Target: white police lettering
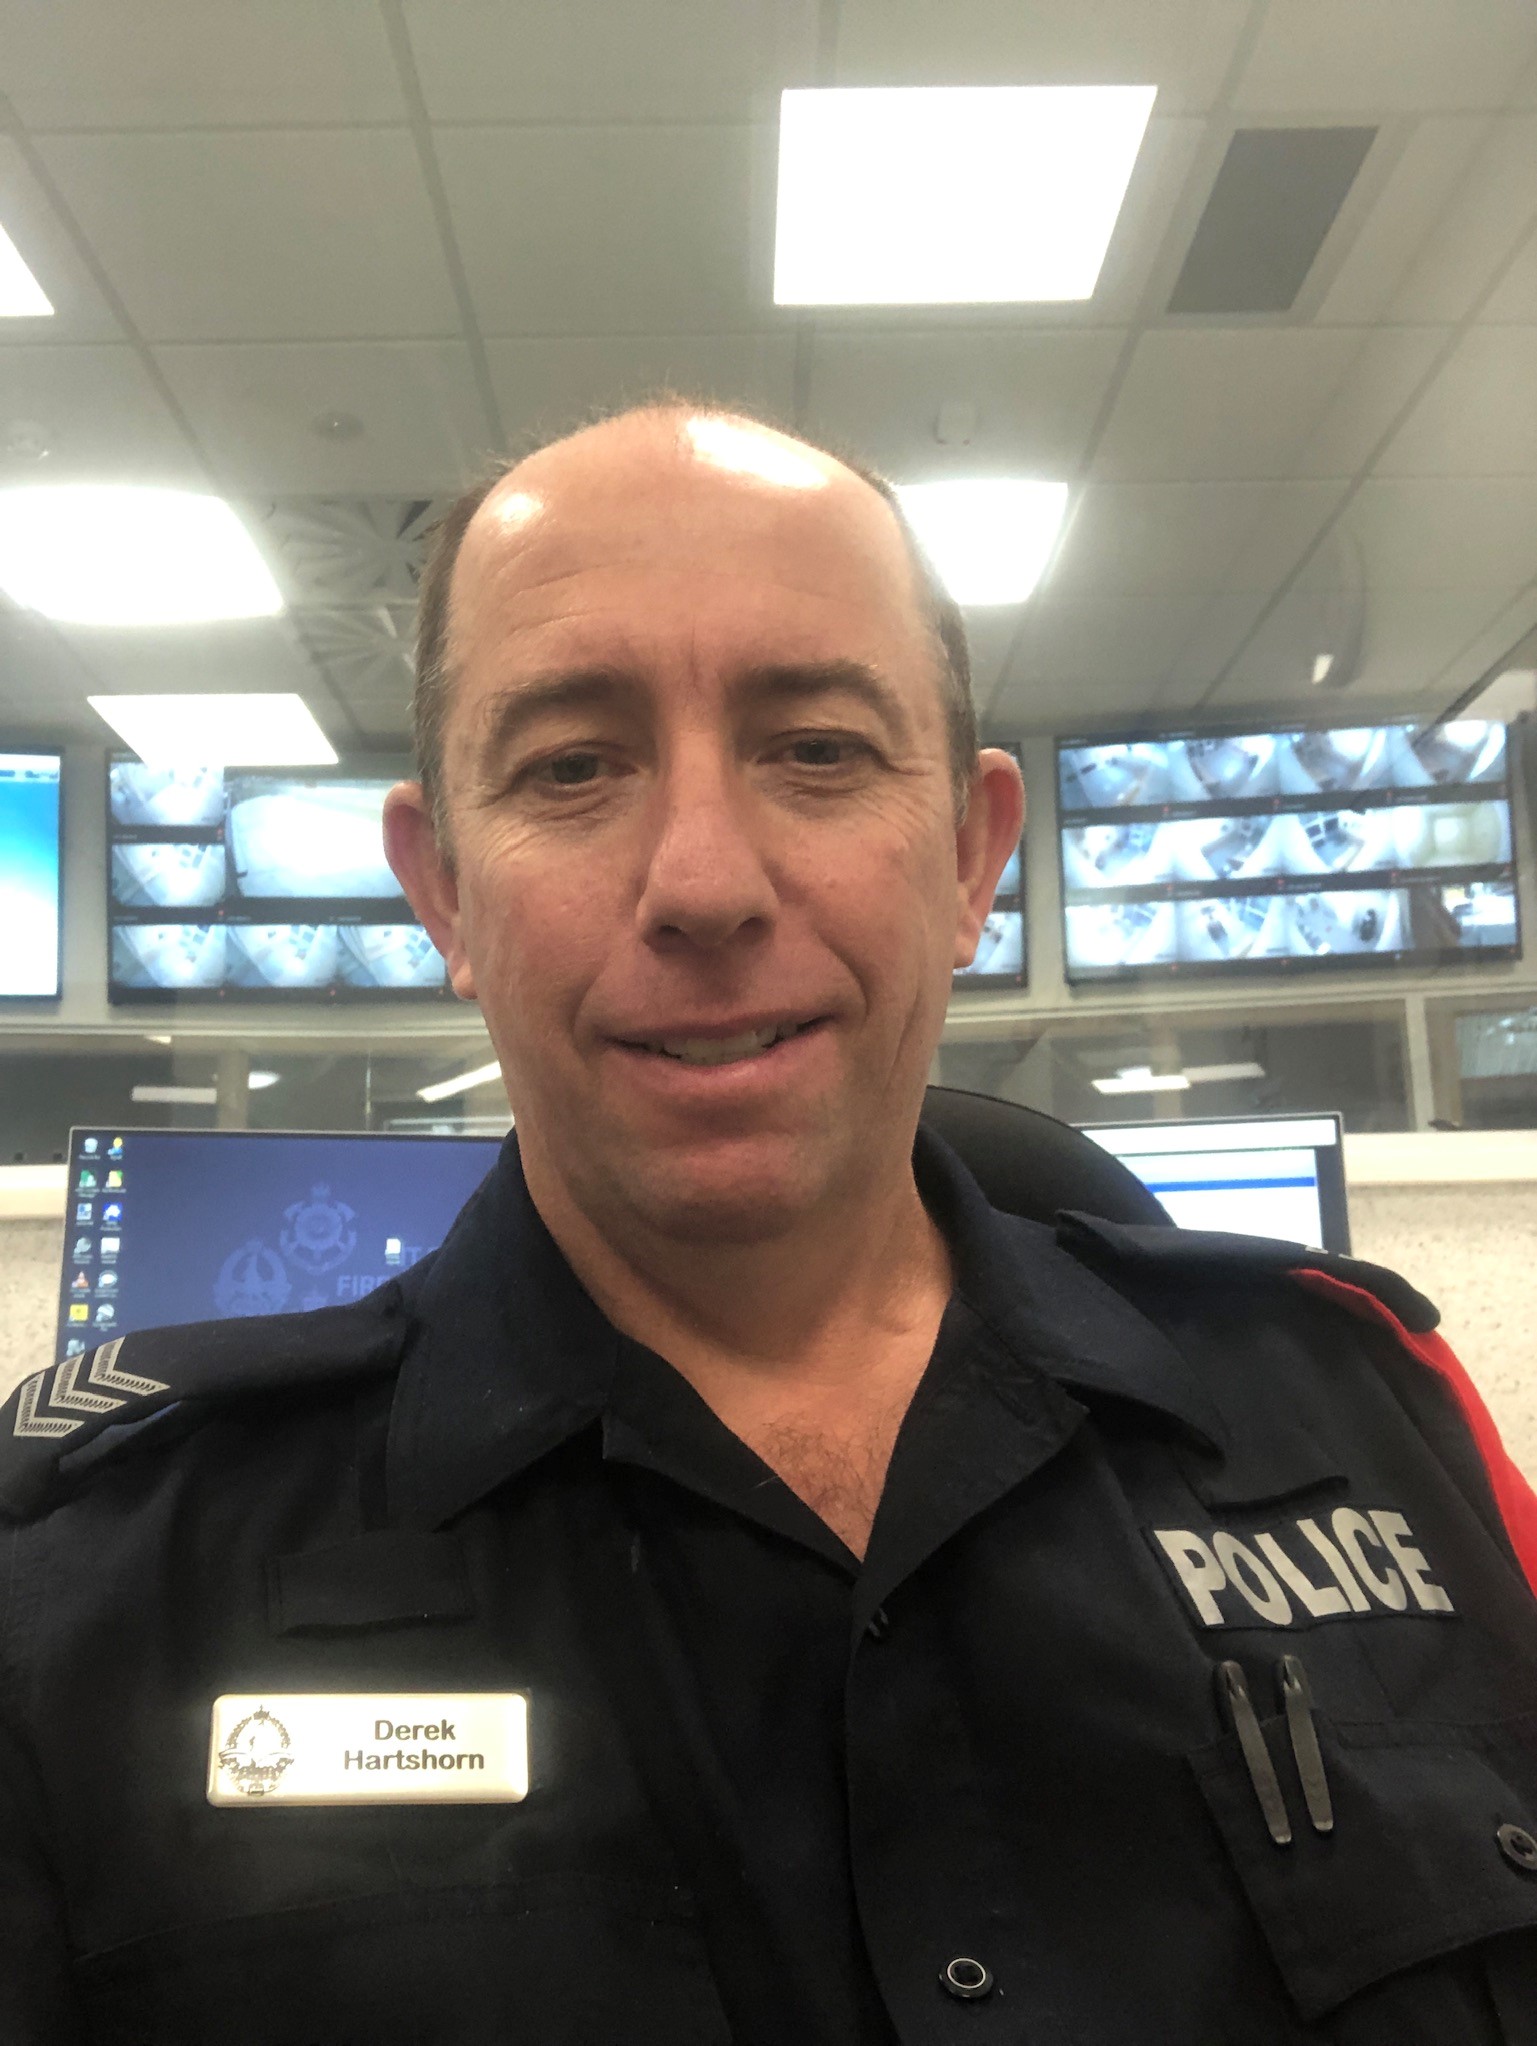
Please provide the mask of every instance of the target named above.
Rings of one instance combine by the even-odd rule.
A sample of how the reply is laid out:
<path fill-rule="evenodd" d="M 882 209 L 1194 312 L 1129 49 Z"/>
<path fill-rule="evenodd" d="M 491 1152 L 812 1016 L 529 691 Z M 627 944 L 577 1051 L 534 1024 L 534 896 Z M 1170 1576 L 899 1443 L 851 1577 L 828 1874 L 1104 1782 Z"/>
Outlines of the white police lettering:
<path fill-rule="evenodd" d="M 272 1808 L 280 1804 L 517 1802 L 528 1789 L 527 1704 L 522 1694 L 284 1694 L 220 1697 L 213 1707 L 207 1795 L 213 1805 Z"/>
<path fill-rule="evenodd" d="M 1446 1591 L 1437 1583 L 1405 1517 L 1395 1512 L 1341 1507 L 1328 1520 L 1327 1533 L 1316 1517 L 1304 1516 L 1239 1536 L 1226 1529 L 1153 1528 L 1149 1534 L 1202 1627 L 1214 1628 L 1263 1624 L 1280 1628 L 1357 1615 L 1450 1614 L 1456 1609 Z M 1328 1579 L 1318 1576 L 1321 1562 Z"/>

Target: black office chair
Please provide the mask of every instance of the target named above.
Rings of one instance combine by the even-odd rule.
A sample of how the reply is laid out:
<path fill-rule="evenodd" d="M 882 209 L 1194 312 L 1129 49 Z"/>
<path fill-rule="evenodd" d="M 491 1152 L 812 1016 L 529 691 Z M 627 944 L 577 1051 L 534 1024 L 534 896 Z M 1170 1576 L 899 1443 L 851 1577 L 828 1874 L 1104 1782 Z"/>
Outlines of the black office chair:
<path fill-rule="evenodd" d="M 1073 1127 L 1021 1104 L 947 1086 L 928 1088 L 921 1121 L 956 1151 L 995 1208 L 1050 1225 L 1060 1210 L 1078 1210 L 1119 1224 L 1173 1224 L 1155 1197 L 1122 1162 Z"/>

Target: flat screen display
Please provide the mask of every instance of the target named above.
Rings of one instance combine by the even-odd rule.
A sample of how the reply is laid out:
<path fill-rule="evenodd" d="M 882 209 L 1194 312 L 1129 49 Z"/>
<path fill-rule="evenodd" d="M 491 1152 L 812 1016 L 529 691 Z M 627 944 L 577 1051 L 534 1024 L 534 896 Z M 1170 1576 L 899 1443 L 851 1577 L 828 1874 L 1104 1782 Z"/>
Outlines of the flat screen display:
<path fill-rule="evenodd" d="M 955 992 L 987 988 L 1018 988 L 1027 984 L 1027 963 L 1023 865 L 1024 851 L 1022 841 L 1005 867 L 996 890 L 992 909 L 985 921 L 972 965 L 955 973 L 952 985 Z M 1018 748 L 1006 748 L 1019 760 Z"/>
<path fill-rule="evenodd" d="M 102 1130 L 71 1131 L 56 1355 L 59 1360 L 135 1330 L 208 1319 L 310 1310 L 360 1299 L 435 1247 L 496 1159 L 499 1140 L 462 1137 Z"/>
<path fill-rule="evenodd" d="M 1410 724 L 1105 743 L 1062 742 L 1058 746 L 1060 844 L 1068 979 L 1078 981 L 1146 975 L 1363 965 L 1370 960 L 1427 964 L 1520 956 L 1505 726 L 1463 720 L 1429 729 Z"/>
<path fill-rule="evenodd" d="M 50 998 L 60 993 L 60 811 L 61 755 L 56 752 L 0 752 L 0 998 Z"/>
<path fill-rule="evenodd" d="M 1194 1119 L 1084 1127 L 1084 1133 L 1124 1163 L 1153 1192 L 1177 1227 L 1268 1237 L 1345 1254 L 1350 1252 L 1341 1127 L 1336 1115 L 1198 1120 Z"/>
<path fill-rule="evenodd" d="M 379 824 L 390 777 L 209 768 L 165 769 L 120 759 L 109 768 L 109 991 L 113 1002 L 231 998 L 437 996 L 447 992 L 444 962 L 413 917 L 384 858 Z"/>

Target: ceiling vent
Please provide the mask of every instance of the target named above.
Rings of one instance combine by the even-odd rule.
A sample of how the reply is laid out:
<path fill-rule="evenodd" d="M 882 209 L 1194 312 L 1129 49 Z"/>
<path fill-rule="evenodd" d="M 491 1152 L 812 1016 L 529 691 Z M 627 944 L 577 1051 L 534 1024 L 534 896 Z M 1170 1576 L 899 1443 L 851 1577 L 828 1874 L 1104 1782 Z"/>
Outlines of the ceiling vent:
<path fill-rule="evenodd" d="M 1167 306 L 1170 314 L 1282 314 L 1292 307 L 1378 132 L 1375 127 L 1243 128 L 1233 134 Z"/>

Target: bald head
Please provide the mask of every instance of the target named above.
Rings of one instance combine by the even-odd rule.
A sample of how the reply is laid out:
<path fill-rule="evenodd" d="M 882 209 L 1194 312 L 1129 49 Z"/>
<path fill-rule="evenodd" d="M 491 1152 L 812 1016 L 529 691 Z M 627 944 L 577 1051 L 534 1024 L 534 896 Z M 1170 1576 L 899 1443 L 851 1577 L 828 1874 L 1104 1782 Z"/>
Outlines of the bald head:
<path fill-rule="evenodd" d="M 443 759 L 448 706 L 471 639 L 497 627 L 480 598 L 491 589 L 504 601 L 520 586 L 557 605 L 562 563 L 574 545 L 598 546 L 614 571 L 658 572 L 718 550 L 721 505 L 728 503 L 744 550 L 768 546 L 788 521 L 872 579 L 896 622 L 923 646 L 938 689 L 957 809 L 962 809 L 978 750 L 964 622 L 918 546 L 890 483 L 858 465 L 749 417 L 671 400 L 626 410 L 538 448 L 463 493 L 438 525 L 421 586 L 413 718 L 419 774 L 444 848 L 451 842 Z M 460 600 L 471 585 L 478 594 L 473 608 Z"/>

